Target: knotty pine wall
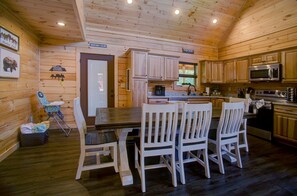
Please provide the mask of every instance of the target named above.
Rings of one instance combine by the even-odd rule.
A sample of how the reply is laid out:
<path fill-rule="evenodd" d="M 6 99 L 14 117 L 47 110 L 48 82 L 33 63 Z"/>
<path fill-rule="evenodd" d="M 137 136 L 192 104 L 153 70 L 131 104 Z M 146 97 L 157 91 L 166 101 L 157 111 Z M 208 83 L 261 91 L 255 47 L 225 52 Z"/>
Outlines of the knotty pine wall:
<path fill-rule="evenodd" d="M 62 106 L 62 111 L 65 115 L 65 119 L 72 127 L 76 127 L 73 116 L 73 99 L 77 96 L 79 96 L 80 82 L 80 53 L 86 53 L 110 55 L 114 55 L 115 59 L 115 76 L 114 76 L 116 87 L 115 97 L 116 107 L 127 107 L 126 77 L 127 59 L 125 53 L 130 48 L 138 48 L 147 49 L 154 53 L 165 54 L 169 55 L 180 56 L 180 60 L 186 62 L 198 63 L 201 59 L 217 59 L 217 48 L 210 46 L 199 45 L 180 42 L 175 42 L 159 39 L 142 38 L 130 36 L 123 36 L 116 34 L 110 34 L 94 31 L 87 31 L 87 42 L 71 43 L 67 43 L 60 40 L 44 39 L 40 47 L 40 88 L 46 95 L 49 101 L 59 100 L 63 100 L 66 104 Z M 50 78 L 51 73 L 49 70 L 52 65 L 56 65 L 60 64 L 67 69 L 65 75 L 65 81 L 61 83 L 60 81 Z M 107 44 L 107 48 L 96 48 L 88 46 L 88 42 L 100 43 Z M 195 54 L 186 54 L 182 53 L 182 48 L 193 49 L 195 50 Z M 41 117 L 45 119 L 46 115 L 41 113 Z M 172 87 L 172 83 L 167 85 Z M 56 126 L 52 126 L 54 129 Z"/>
<path fill-rule="evenodd" d="M 35 94 L 38 89 L 39 75 L 39 58 L 38 41 L 37 37 L 16 18 L 0 5 L 0 25 L 18 36 L 20 42 L 18 54 L 20 54 L 20 76 L 18 79 L 0 78 L 0 161 L 2 160 L 19 147 L 19 141 L 18 137 L 21 124 L 29 122 L 30 115 L 34 116 L 34 120 L 38 120 L 38 103 Z M 5 47 L 0 46 L 1 48 Z"/>
<path fill-rule="evenodd" d="M 229 35 L 221 43 L 219 47 L 218 54 L 220 60 L 232 59 L 234 58 L 269 52 L 297 46 L 297 16 L 296 12 L 297 4 L 297 0 L 260 0 L 258 1 L 249 1 L 245 9 L 241 14 L 238 20 L 230 31 Z"/>

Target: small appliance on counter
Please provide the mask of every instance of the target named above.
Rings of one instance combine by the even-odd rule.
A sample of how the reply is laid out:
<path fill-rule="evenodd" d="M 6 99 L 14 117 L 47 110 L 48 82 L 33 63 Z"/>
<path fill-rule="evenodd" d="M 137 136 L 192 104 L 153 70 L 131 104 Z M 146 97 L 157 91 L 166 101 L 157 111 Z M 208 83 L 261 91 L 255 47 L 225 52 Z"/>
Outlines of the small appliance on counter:
<path fill-rule="evenodd" d="M 287 89 L 287 94 L 286 92 L 287 96 L 287 100 L 288 102 L 292 102 L 297 103 L 297 88 L 289 87 Z"/>
<path fill-rule="evenodd" d="M 156 85 L 155 88 L 155 96 L 165 96 L 165 87 L 160 85 Z"/>

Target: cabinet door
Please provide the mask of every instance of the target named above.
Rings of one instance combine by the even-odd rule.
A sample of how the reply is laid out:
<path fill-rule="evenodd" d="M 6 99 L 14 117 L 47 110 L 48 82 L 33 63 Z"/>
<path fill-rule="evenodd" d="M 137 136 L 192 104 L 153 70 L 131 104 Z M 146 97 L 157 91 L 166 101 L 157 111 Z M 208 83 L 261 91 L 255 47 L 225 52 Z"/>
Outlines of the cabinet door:
<path fill-rule="evenodd" d="M 263 59 L 263 55 L 255 55 L 251 57 L 250 60 L 252 65 L 258 65 L 263 64 L 265 60 Z"/>
<path fill-rule="evenodd" d="M 273 53 L 270 53 L 265 55 L 265 63 L 269 64 L 270 63 L 279 63 L 280 61 L 280 54 L 277 52 Z"/>
<path fill-rule="evenodd" d="M 291 51 L 286 51 L 282 52 L 282 57 L 283 75 L 283 82 L 297 82 L 297 50 L 289 50 Z"/>
<path fill-rule="evenodd" d="M 236 77 L 235 69 L 235 65 L 234 61 L 227 61 L 226 63 L 225 61 L 224 68 L 224 82 L 227 83 L 232 83 L 236 82 L 235 75 Z"/>
<path fill-rule="evenodd" d="M 148 55 L 148 79 L 155 80 L 161 80 L 163 79 L 164 65 L 164 57 L 155 55 Z"/>
<path fill-rule="evenodd" d="M 247 83 L 249 82 L 248 77 L 248 72 L 249 60 L 247 59 L 240 59 L 236 60 L 236 82 L 239 83 Z"/>
<path fill-rule="evenodd" d="M 133 77 L 140 78 L 147 78 L 147 52 L 139 51 L 132 51 L 132 63 Z"/>
<path fill-rule="evenodd" d="M 209 61 L 200 61 L 201 71 L 201 83 L 210 83 L 211 81 L 211 62 Z"/>
<path fill-rule="evenodd" d="M 165 57 L 165 69 L 164 74 L 165 80 L 171 80 L 178 81 L 179 79 L 179 62 L 178 58 L 172 57 Z"/>
<path fill-rule="evenodd" d="M 211 82 L 214 83 L 223 83 L 223 62 L 221 61 L 214 61 L 212 62 L 211 71 Z"/>
<path fill-rule="evenodd" d="M 142 103 L 146 103 L 147 101 L 147 87 L 148 85 L 147 80 L 139 79 L 134 79 L 133 82 L 132 99 L 132 106 L 135 107 L 141 107 L 142 105 Z"/>
<path fill-rule="evenodd" d="M 292 106 L 276 105 L 274 106 L 273 133 L 274 139 L 287 144 L 297 146 L 297 107 Z"/>

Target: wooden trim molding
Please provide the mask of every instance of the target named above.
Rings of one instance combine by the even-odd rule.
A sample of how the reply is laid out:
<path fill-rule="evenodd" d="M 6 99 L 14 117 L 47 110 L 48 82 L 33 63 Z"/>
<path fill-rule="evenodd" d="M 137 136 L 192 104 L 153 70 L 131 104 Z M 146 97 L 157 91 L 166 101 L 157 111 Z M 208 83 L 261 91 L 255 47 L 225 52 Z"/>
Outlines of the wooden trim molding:
<path fill-rule="evenodd" d="M 19 142 L 17 142 L 4 152 L 5 153 L 0 154 L 0 162 L 1 162 L 15 151 L 20 147 L 20 146 Z"/>

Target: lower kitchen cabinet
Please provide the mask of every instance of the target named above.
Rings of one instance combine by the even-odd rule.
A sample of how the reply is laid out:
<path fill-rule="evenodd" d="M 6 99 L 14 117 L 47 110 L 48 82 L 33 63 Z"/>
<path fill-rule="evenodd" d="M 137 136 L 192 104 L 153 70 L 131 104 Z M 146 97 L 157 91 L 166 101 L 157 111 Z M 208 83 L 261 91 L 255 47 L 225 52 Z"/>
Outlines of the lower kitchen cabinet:
<path fill-rule="evenodd" d="M 148 103 L 151 104 L 164 104 L 168 103 L 169 99 L 167 98 L 148 98 Z"/>
<path fill-rule="evenodd" d="M 142 103 L 147 103 L 147 94 L 148 84 L 147 80 L 141 79 L 133 79 L 132 84 L 132 88 L 130 92 L 128 94 L 129 98 L 128 102 L 128 106 L 133 107 L 141 107 L 142 105 Z"/>
<path fill-rule="evenodd" d="M 297 106 L 274 105 L 274 118 L 273 135 L 274 139 L 279 142 L 288 144 L 289 145 L 297 146 Z"/>

